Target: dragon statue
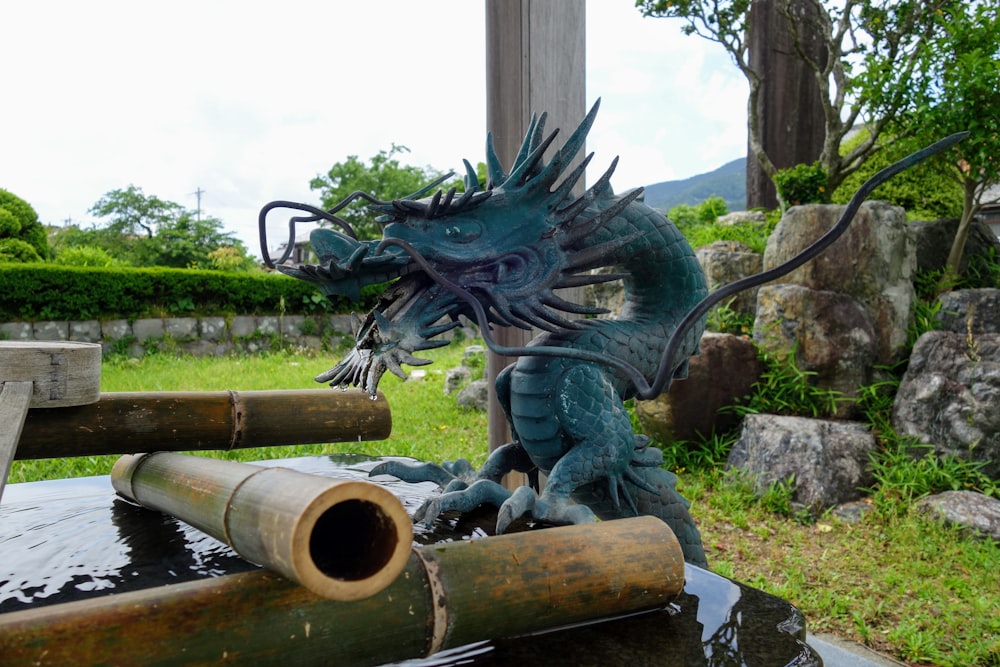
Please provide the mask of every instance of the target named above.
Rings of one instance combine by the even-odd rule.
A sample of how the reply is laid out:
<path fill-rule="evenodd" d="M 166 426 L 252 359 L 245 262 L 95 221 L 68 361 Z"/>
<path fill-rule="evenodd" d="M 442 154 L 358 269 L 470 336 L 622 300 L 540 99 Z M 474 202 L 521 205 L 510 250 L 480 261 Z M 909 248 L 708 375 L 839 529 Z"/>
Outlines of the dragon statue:
<path fill-rule="evenodd" d="M 617 158 L 597 181 L 578 196 L 573 191 L 593 156 L 592 152 L 572 167 L 598 112 L 599 100 L 564 144 L 546 161 L 542 155 L 553 146 L 557 132 L 545 135 L 545 115 L 534 117 L 510 171 L 504 170 L 488 136 L 486 157 L 489 181 L 483 187 L 467 160 L 463 192 L 437 189 L 443 179 L 406 198 L 385 202 L 359 191 L 329 211 L 276 201 L 261 210 L 261 242 L 267 259 L 264 222 L 269 209 L 290 205 L 313 214 L 293 221 L 326 219 L 341 229 L 319 228 L 309 237 L 319 264 L 275 267 L 286 274 L 314 283 L 326 294 L 358 298 L 363 286 L 391 282 L 367 317 L 358 323 L 354 349 L 338 365 L 315 379 L 335 385 L 361 387 L 373 395 L 386 370 L 405 378 L 402 366 L 431 363 L 415 354 L 448 343 L 433 338 L 459 325 L 461 315 L 476 323 L 487 346 L 501 355 L 519 358 L 496 377 L 496 394 L 510 425 L 513 441 L 494 450 L 478 472 L 465 460 L 440 464 L 388 461 L 370 474 L 390 474 L 410 482 L 433 480 L 444 489 L 418 510 L 414 520 L 429 522 L 446 511 L 467 512 L 483 504 L 498 506 L 497 534 L 521 517 L 558 525 L 640 514 L 655 514 L 673 528 L 689 563 L 706 567 L 705 551 L 686 502 L 675 489 L 676 477 L 662 467 L 662 453 L 633 430 L 624 402 L 630 398 L 651 399 L 666 390 L 673 378 L 684 377 L 689 357 L 696 353 L 708 309 L 742 289 L 769 281 L 797 267 L 828 246 L 841 234 L 870 190 L 923 155 L 884 170 L 858 192 L 835 227 L 796 258 L 779 267 L 723 287 L 709 295 L 703 273 L 691 247 L 671 221 L 641 201 L 641 188 L 616 196 L 609 183 Z M 616 319 L 581 318 L 603 312 L 562 298 L 555 290 L 615 280 L 624 283 L 625 303 Z M 336 212 L 360 197 L 376 215 L 383 231 L 381 240 L 360 241 Z M 493 326 L 542 330 L 526 347 L 501 346 L 492 336 Z M 510 471 L 527 472 L 532 484 L 510 491 L 499 482 Z M 543 490 L 538 491 L 538 472 L 548 476 Z"/>

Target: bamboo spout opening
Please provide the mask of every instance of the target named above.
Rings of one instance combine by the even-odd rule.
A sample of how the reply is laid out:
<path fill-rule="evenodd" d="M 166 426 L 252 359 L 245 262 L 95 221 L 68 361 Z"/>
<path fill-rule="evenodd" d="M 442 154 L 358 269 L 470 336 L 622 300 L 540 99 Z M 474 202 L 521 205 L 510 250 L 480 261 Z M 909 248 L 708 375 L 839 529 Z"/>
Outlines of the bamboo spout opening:
<path fill-rule="evenodd" d="M 320 596 L 340 600 L 359 600 L 385 589 L 406 567 L 413 541 L 412 521 L 399 499 L 386 489 L 367 481 L 331 479 L 278 467 L 266 467 L 163 452 L 121 457 L 112 472 L 112 483 L 120 494 L 150 508 L 166 512 L 225 542 L 245 559 L 273 570 L 297 582 Z"/>
<path fill-rule="evenodd" d="M 363 580 L 375 575 L 390 563 L 399 546 L 399 536 L 392 518 L 378 504 L 364 500 L 352 499 L 337 504 L 325 511 L 317 520 L 310 539 L 309 552 L 317 569 L 332 578 L 348 581 Z"/>

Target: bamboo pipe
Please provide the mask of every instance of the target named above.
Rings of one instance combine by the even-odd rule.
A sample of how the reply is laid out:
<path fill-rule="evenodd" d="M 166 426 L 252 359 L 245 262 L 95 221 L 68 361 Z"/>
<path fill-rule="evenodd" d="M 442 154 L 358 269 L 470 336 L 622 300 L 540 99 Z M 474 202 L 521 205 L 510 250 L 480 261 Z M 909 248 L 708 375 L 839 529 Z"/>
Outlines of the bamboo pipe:
<path fill-rule="evenodd" d="M 340 600 L 356 600 L 373 595 L 390 584 L 405 567 L 413 538 L 411 519 L 399 500 L 389 491 L 371 482 L 331 479 L 276 467 L 268 467 L 164 452 L 122 456 L 114 466 L 110 478 L 117 493 L 144 506 L 172 515 L 224 542 L 245 559 L 282 574 L 320 596 Z"/>
<path fill-rule="evenodd" d="M 5 666 L 52 664 L 184 665 L 207 664 L 365 666 L 416 658 L 477 641 L 516 636 L 663 607 L 681 592 L 685 580 L 681 547 L 667 525 L 649 516 L 554 528 L 414 548 L 403 574 L 381 592 L 362 600 L 347 602 L 325 599 L 263 570 L 0 614 L 0 652 Z"/>
<path fill-rule="evenodd" d="M 388 402 L 381 393 L 376 400 L 371 400 L 365 391 L 309 390 L 182 392 L 104 392 L 96 403 L 84 406 L 54 409 L 34 409 L 29 412 L 22 431 L 16 455 L 17 459 L 32 459 L 158 451 L 224 450 L 268 446 L 386 439 L 391 432 L 392 420 Z"/>

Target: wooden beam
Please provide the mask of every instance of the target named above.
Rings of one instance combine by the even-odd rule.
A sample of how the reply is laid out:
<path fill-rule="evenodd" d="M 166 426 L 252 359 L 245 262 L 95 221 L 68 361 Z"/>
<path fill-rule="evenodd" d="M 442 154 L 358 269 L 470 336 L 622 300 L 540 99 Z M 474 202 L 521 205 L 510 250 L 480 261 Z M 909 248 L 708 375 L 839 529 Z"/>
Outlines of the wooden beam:
<path fill-rule="evenodd" d="M 585 68 L 585 0 L 486 0 L 487 129 L 493 136 L 495 148 L 502 163 L 508 168 L 516 155 L 533 113 L 547 112 L 547 129 L 563 128 L 563 137 L 580 122 L 586 113 Z M 504 415 L 496 399 L 494 384 L 497 373 L 515 360 L 489 352 L 488 357 L 488 375 L 490 382 L 489 443 L 490 451 L 510 441 L 510 432 Z M 510 327 L 498 331 L 496 338 L 505 346 L 523 346 L 535 334 Z M 514 486 L 526 483 L 523 479 L 509 481 Z"/>

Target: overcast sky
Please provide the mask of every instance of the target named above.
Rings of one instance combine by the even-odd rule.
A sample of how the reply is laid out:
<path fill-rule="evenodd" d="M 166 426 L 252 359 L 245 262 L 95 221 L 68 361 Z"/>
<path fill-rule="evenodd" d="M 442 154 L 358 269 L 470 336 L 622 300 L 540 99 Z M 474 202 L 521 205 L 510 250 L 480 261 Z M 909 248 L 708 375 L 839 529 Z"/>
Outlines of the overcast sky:
<path fill-rule="evenodd" d="M 257 254 L 256 213 L 269 201 L 280 199 L 318 203 L 308 181 L 353 154 L 365 160 L 396 143 L 411 148 L 403 163 L 461 171 L 463 158 L 482 162 L 485 142 L 484 7 L 482 0 L 383 0 L 187 1 L 33 0 L 6 4 L 0 46 L 4 93 L 0 109 L 0 186 L 30 202 L 44 223 L 91 225 L 87 211 L 104 193 L 134 184 L 146 193 L 195 209 L 200 188 L 202 213 L 218 218 Z M 719 45 L 681 34 L 679 21 L 642 18 L 631 0 L 587 0 L 587 104 L 603 99 L 587 145 L 601 171 L 616 154 L 621 157 L 612 185 L 618 190 L 701 174 L 746 154 L 746 83 Z"/>

